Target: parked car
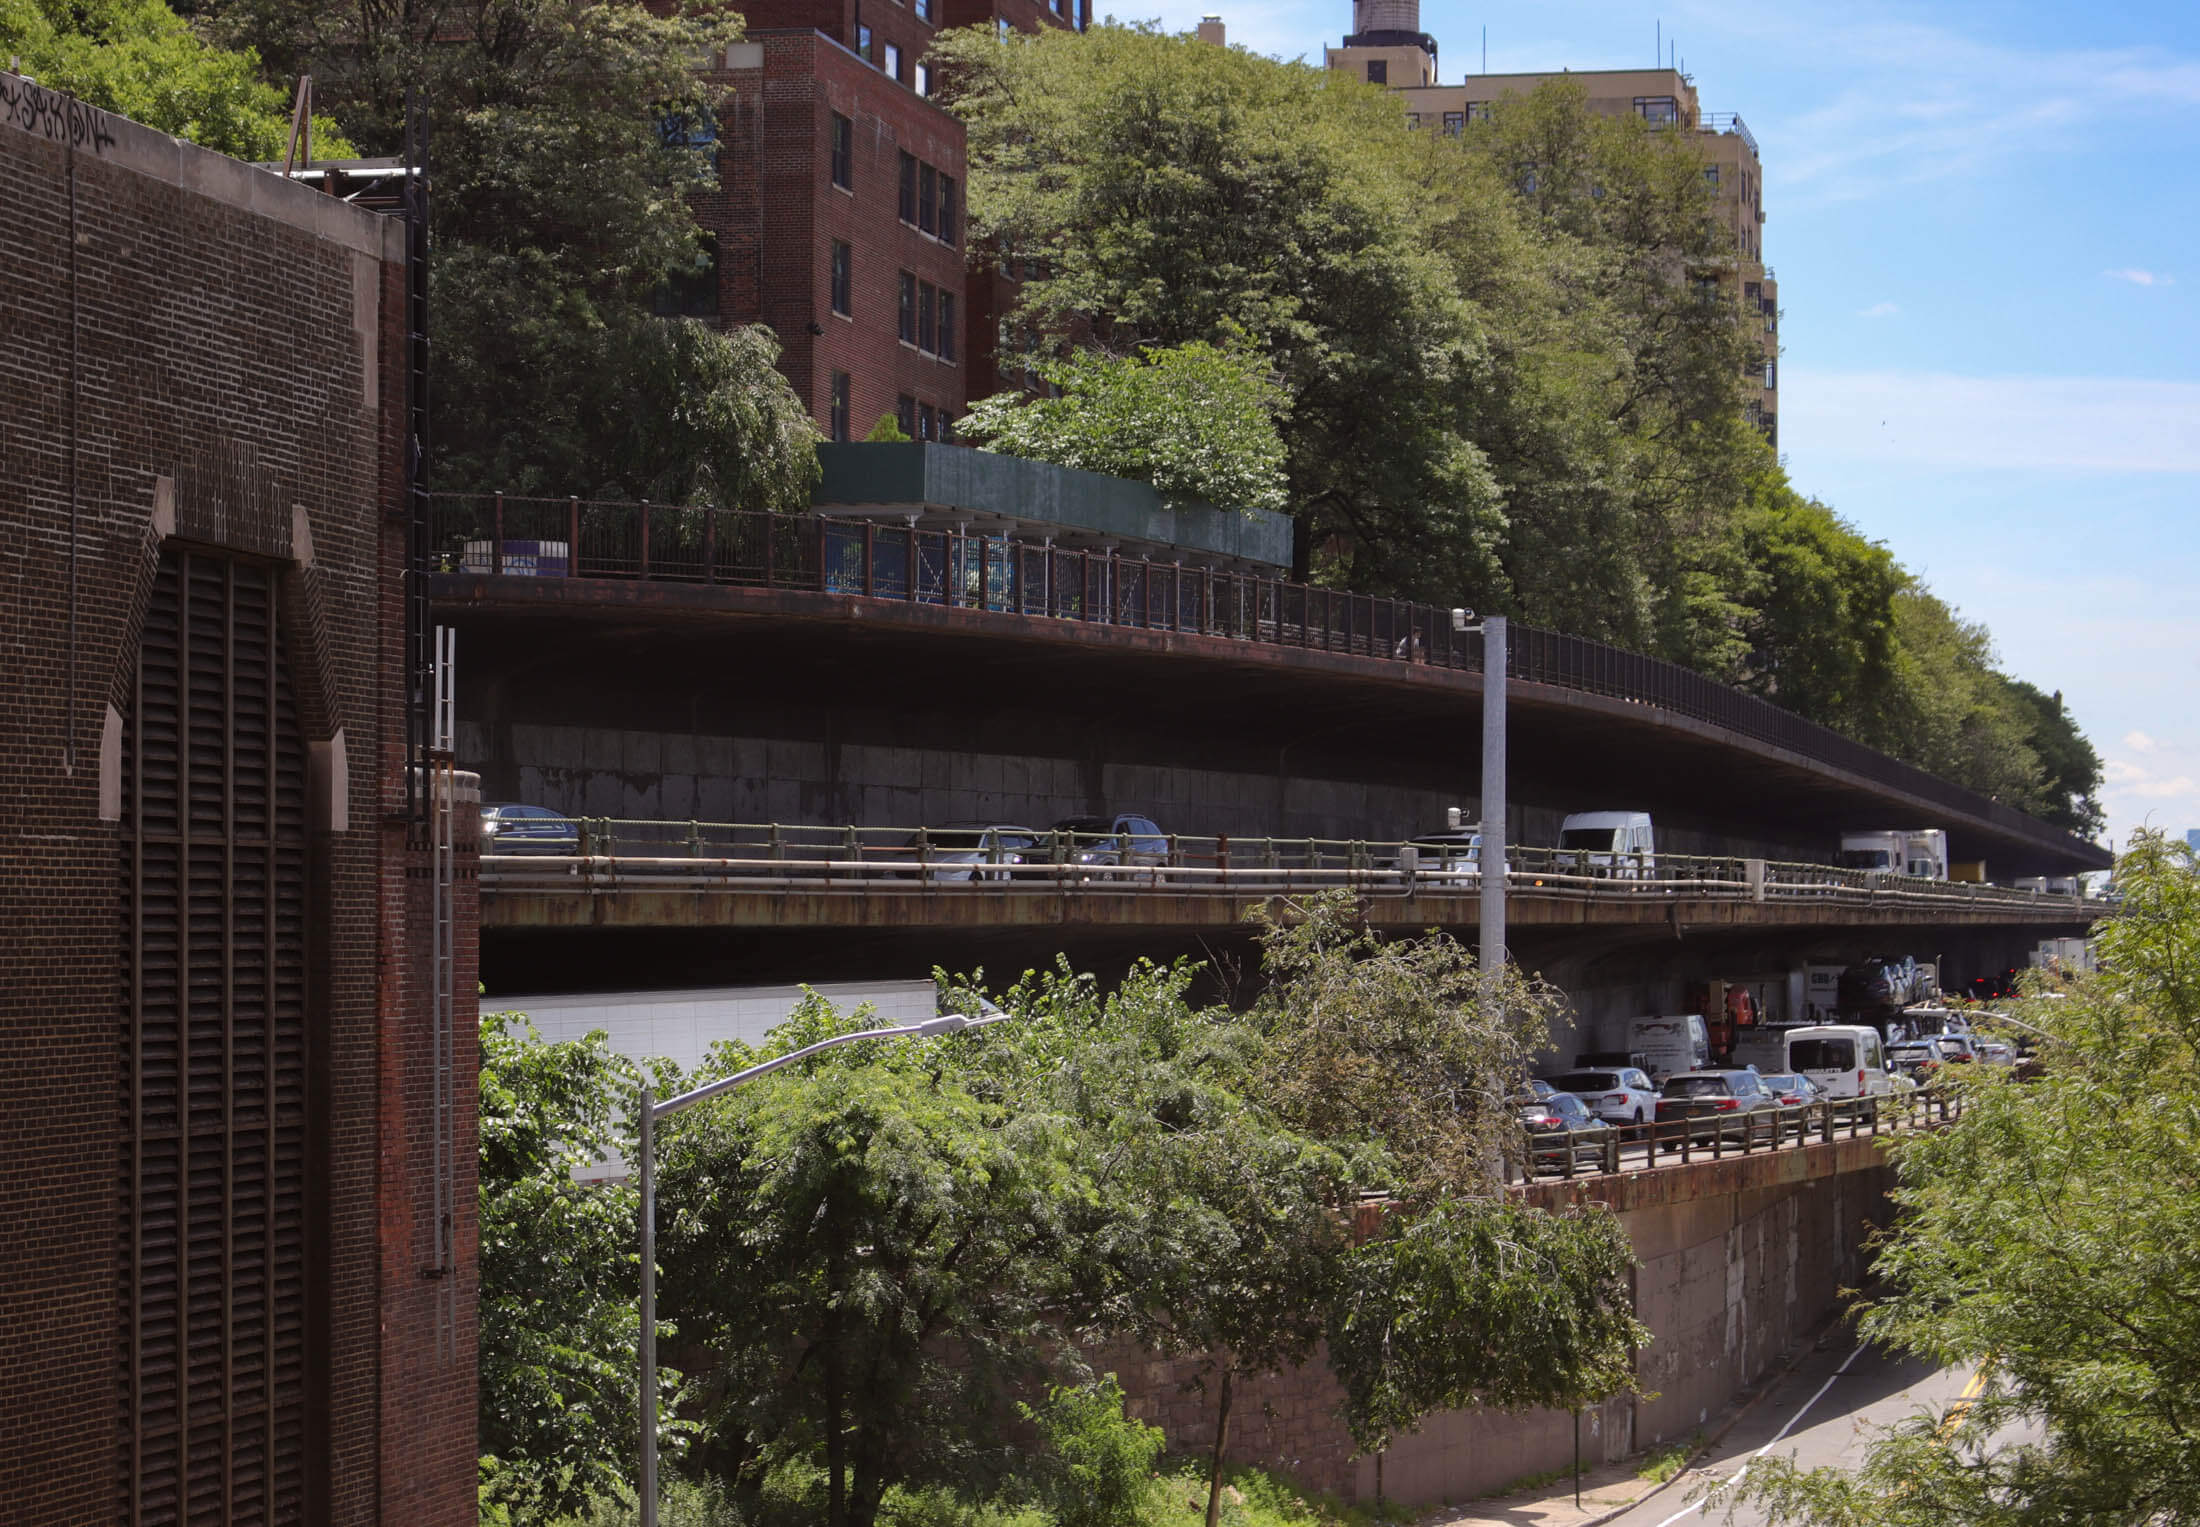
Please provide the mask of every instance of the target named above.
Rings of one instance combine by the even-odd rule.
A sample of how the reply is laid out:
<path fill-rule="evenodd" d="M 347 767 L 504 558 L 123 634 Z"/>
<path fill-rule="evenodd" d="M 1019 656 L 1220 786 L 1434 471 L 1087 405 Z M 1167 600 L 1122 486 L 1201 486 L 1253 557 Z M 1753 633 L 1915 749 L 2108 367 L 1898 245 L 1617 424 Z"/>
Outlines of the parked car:
<path fill-rule="evenodd" d="M 1691 1123 L 1690 1139 L 1708 1139 L 1721 1136 L 1744 1141 L 1764 1132 L 1776 1137 L 1783 1124 L 1776 1118 L 1760 1123 L 1755 1114 L 1780 1106 L 1755 1070 L 1697 1070 L 1669 1076 L 1662 1082 L 1655 1115 L 1660 1125 L 1683 1121 Z M 1678 1149 L 1679 1139 L 1664 1140 L 1664 1149 Z"/>
<path fill-rule="evenodd" d="M 924 868 L 898 872 L 921 874 L 930 880 L 952 882 L 1011 880 L 1016 866 L 1045 862 L 1044 834 L 1027 826 L 981 822 L 952 822 L 910 834 L 895 850 L 896 861 L 922 861 Z"/>
<path fill-rule="evenodd" d="M 1417 877 L 1423 881 L 1478 882 L 1481 834 L 1475 831 L 1462 830 L 1425 834 L 1408 841 L 1417 851 Z M 1385 867 L 1393 869 L 1399 868 L 1399 859 L 1394 856 Z"/>
<path fill-rule="evenodd" d="M 1150 819 L 1133 813 L 1110 816 L 1084 816 L 1061 819 L 1053 824 L 1054 833 L 1067 835 L 1066 859 L 1069 863 L 1099 868 L 1153 867 L 1167 864 L 1169 854 L 1168 839 L 1159 826 Z"/>
<path fill-rule="evenodd" d="M 1973 1036 L 1972 1042 L 1980 1062 L 1985 1064 L 2014 1066 L 2018 1058 L 2016 1047 L 2004 1041 Z"/>
<path fill-rule="evenodd" d="M 1539 1078 L 1526 1078 L 1515 1091 L 1515 1102 L 1524 1105 L 1547 1100 L 1557 1095 L 1559 1091 L 1551 1083 Z"/>
<path fill-rule="evenodd" d="M 509 855 L 527 854 L 550 855 L 571 855 L 579 852 L 579 830 L 573 819 L 547 808 L 517 803 L 493 803 L 481 806 L 480 851 L 484 854 Z"/>
<path fill-rule="evenodd" d="M 1574 1165 L 1602 1165 L 1613 1134 L 1612 1125 L 1592 1115 L 1580 1099 L 1568 1092 L 1554 1090 L 1541 1101 L 1519 1105 L 1518 1117 L 1528 1136 L 1530 1170 L 1563 1170 L 1570 1152 Z"/>
<path fill-rule="evenodd" d="M 1632 1067 L 1578 1070 L 1549 1077 L 1549 1084 L 1559 1091 L 1578 1097 L 1593 1114 L 1617 1124 L 1643 1124 L 1655 1114 L 1657 1095 L 1655 1087 L 1643 1070 Z"/>
<path fill-rule="evenodd" d="M 1588 1051 L 1575 1054 L 1574 1063 L 1575 1070 L 1604 1069 L 1626 1067 L 1649 1073 L 1652 1069 L 1647 1053 L 1639 1051 Z"/>
<path fill-rule="evenodd" d="M 1572 814 L 1562 820 L 1555 866 L 1562 871 L 1605 878 L 1651 879 L 1656 877 L 1655 835 L 1651 814 L 1638 811 L 1598 811 Z"/>

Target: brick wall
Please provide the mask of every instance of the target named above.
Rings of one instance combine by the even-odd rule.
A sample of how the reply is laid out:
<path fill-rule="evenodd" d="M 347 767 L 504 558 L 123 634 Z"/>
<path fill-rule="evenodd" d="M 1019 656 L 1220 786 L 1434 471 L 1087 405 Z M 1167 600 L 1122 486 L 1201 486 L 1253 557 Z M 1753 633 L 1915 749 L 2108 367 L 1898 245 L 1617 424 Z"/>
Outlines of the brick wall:
<path fill-rule="evenodd" d="M 720 155 L 720 190 L 697 201 L 698 220 L 719 240 L 722 320 L 771 326 L 784 346 L 781 367 L 822 429 L 830 425 L 832 374 L 850 377 L 850 434 L 859 439 L 904 396 L 960 416 L 969 397 L 960 332 L 954 360 L 922 352 L 899 338 L 899 275 L 904 271 L 957 300 L 959 329 L 966 311 L 962 238 L 950 244 L 900 221 L 900 155 L 905 152 L 966 187 L 962 129 L 946 112 L 884 75 L 818 30 L 769 30 L 765 9 L 751 14 L 750 44 L 715 81 L 733 92 L 732 130 Z M 852 123 L 852 189 L 832 185 L 829 143 L 835 113 Z M 852 253 L 850 314 L 833 313 L 830 289 L 831 246 L 845 241 Z M 891 22 L 911 28 L 909 58 L 931 34 L 899 7 L 887 5 L 873 24 L 881 36 Z"/>
<path fill-rule="evenodd" d="M 366 213 L 0 74 L 0 460 L 0 803 L 0 914 L 11 977 L 0 996 L 9 1042 L 0 1058 L 0 1215 L 13 1227 L 0 1285 L 0 1488 L 10 1519 L 56 1524 L 115 1520 L 131 1438 L 118 1274 L 123 939 L 110 706 L 128 707 L 152 570 L 168 545 L 246 556 L 276 571 L 289 678 L 323 789 L 306 862 L 306 1097 L 305 1518 L 341 1523 L 471 1521 L 474 1414 L 470 1271 L 453 1279 L 462 1341 L 437 1363 L 415 1363 L 418 1270 L 393 1252 L 392 1231 L 416 1210 L 418 1165 L 389 1139 L 413 1128 L 428 1096 L 414 1070 L 389 1073 L 422 1027 L 419 922 L 401 896 L 421 852 L 383 822 L 400 802 L 402 524 L 399 508 L 403 274 L 397 229 Z M 471 1070 L 456 1088 L 457 1204 L 471 1210 Z M 458 1016 L 462 1065 L 471 1064 L 471 996 Z M 461 942 L 460 991 L 470 994 L 471 936 Z"/>

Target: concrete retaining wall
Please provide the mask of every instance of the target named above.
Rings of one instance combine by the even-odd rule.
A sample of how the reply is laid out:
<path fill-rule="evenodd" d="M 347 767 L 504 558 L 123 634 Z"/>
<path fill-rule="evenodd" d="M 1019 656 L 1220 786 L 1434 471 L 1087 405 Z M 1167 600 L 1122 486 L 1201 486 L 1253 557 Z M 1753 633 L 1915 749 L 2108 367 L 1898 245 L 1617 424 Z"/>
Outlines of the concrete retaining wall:
<path fill-rule="evenodd" d="M 1583 1413 L 1581 1431 L 1584 1462 L 1617 1460 L 1634 1451 L 1690 1436 L 1839 1307 L 1839 1291 L 1863 1281 L 1865 1237 L 1885 1218 L 1891 1172 L 1860 1142 L 1712 1166 L 1665 1169 L 1618 1212 L 1636 1247 L 1636 1310 L 1656 1336 L 1638 1358 L 1647 1399 L 1617 1400 Z M 1471 1411 L 1441 1413 L 1392 1447 L 1383 1462 L 1385 1496 L 1418 1505 L 1456 1502 L 1494 1493 L 1526 1475 L 1571 1467 L 1574 1433 L 1571 1413 Z M 1337 1413 L 1342 1391 L 1320 1360 L 1288 1373 L 1235 1386 L 1229 1455 L 1237 1461 L 1283 1470 L 1311 1486 L 1357 1501 L 1375 1497 L 1375 1459 L 1355 1457 Z M 1134 1415 L 1163 1427 L 1175 1451 L 1211 1448 L 1215 1406 L 1194 1359 L 1166 1360 L 1125 1348 L 1096 1353 L 1096 1366 L 1118 1374 Z M 1761 1183 L 1692 1197 L 1689 1183 Z M 1763 1183 L 1775 1173 L 1805 1180 Z"/>

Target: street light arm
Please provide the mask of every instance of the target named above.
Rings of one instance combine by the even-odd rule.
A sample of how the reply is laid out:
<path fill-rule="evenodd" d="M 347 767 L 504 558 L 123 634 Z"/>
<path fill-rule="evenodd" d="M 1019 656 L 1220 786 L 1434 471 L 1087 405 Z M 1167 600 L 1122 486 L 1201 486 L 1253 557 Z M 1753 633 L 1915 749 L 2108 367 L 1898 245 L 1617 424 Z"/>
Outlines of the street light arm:
<path fill-rule="evenodd" d="M 651 1119 L 659 1119 L 736 1088 L 760 1076 L 832 1048 L 861 1041 L 885 1039 L 935 1037 L 997 1022 L 1010 1015 L 1000 1013 L 975 1019 L 959 1014 L 948 1014 L 914 1024 L 852 1032 L 824 1039 L 670 1098 L 650 1104 Z"/>

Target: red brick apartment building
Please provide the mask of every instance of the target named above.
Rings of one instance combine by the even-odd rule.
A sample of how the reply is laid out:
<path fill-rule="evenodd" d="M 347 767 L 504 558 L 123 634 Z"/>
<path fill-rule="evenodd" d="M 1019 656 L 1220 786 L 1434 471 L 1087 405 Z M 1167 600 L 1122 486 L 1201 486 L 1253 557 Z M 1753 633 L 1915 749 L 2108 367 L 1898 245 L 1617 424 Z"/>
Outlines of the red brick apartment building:
<path fill-rule="evenodd" d="M 670 308 L 690 316 L 771 326 L 784 345 L 782 368 L 830 439 L 861 439 L 888 413 L 915 439 L 938 439 L 973 400 L 995 393 L 995 328 L 1014 291 L 991 258 L 974 261 L 965 236 L 965 139 L 961 123 L 930 99 L 935 81 L 927 54 L 940 30 L 977 24 L 1024 30 L 1088 24 L 1090 0 L 754 0 L 744 7 L 748 38 L 730 49 L 711 81 L 732 93 L 719 125 L 720 189 L 698 206 L 699 219 L 716 244 L 716 272 L 671 295 Z"/>
<path fill-rule="evenodd" d="M 0 716 L 0 1020 L 0 1440 L 0 1519 L 28 1524 L 323 1523 L 455 1527 L 475 1521 L 474 918 L 466 839 L 438 860 L 412 810 L 407 726 L 406 247 L 402 224 L 0 75 Z M 456 835 L 472 830 L 458 777 L 447 776 Z"/>

